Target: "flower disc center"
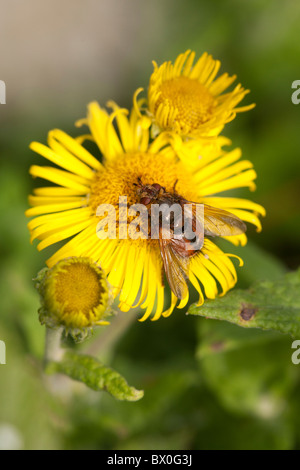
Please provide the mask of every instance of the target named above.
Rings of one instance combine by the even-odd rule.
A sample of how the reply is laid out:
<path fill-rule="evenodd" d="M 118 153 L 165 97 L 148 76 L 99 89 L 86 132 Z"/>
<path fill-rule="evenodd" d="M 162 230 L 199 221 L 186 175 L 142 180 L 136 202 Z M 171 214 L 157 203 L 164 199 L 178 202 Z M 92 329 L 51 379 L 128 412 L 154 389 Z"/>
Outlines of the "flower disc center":
<path fill-rule="evenodd" d="M 64 306 L 64 313 L 81 312 L 87 314 L 99 305 L 101 299 L 102 289 L 97 272 L 91 265 L 80 263 L 73 263 L 64 267 L 56 274 L 55 285 L 55 295 L 57 302 Z"/>
<path fill-rule="evenodd" d="M 163 82 L 160 88 L 160 94 L 156 103 L 155 113 L 161 103 L 165 106 L 170 108 L 176 111 L 174 120 L 180 127 L 182 131 L 197 129 L 202 124 L 209 120 L 212 114 L 214 106 L 214 98 L 208 89 L 197 80 L 186 77 L 177 77 Z"/>

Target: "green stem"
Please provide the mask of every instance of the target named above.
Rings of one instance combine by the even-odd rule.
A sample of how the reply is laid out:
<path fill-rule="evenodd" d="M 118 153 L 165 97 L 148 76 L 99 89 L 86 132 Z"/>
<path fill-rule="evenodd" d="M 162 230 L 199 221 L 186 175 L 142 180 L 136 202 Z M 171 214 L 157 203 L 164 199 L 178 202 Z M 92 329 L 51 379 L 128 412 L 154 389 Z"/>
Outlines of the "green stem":
<path fill-rule="evenodd" d="M 61 346 L 61 340 L 63 329 L 62 327 L 55 329 L 53 329 L 46 327 L 45 351 L 44 360 L 45 365 L 51 361 L 58 362 L 62 359 L 64 352 Z"/>

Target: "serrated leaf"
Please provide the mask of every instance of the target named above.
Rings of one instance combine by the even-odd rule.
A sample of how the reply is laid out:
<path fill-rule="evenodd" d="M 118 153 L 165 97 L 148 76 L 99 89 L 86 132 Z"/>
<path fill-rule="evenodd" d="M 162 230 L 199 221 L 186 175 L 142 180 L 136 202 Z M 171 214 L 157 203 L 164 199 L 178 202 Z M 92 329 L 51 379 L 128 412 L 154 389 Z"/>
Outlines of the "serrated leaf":
<path fill-rule="evenodd" d="M 243 327 L 250 328 L 260 328 L 266 330 L 275 330 L 296 337 L 300 337 L 300 270 L 286 275 L 282 278 L 273 282 L 269 281 L 265 281 L 254 284 L 250 289 L 246 290 L 237 289 L 232 291 L 225 296 L 214 300 L 207 300 L 203 306 L 191 305 L 187 314 L 197 315 L 209 318 L 228 321 Z"/>
<path fill-rule="evenodd" d="M 125 379 L 116 371 L 107 367 L 95 358 L 91 356 L 81 355 L 75 353 L 67 352 L 64 356 L 61 362 L 49 362 L 46 368 L 46 372 L 50 374 L 55 373 L 61 373 L 66 375 L 75 380 L 83 382 L 90 388 L 96 391 L 106 391 L 119 400 L 136 401 L 142 398 L 145 393 L 141 390 L 137 390 L 133 387 L 129 386 Z"/>

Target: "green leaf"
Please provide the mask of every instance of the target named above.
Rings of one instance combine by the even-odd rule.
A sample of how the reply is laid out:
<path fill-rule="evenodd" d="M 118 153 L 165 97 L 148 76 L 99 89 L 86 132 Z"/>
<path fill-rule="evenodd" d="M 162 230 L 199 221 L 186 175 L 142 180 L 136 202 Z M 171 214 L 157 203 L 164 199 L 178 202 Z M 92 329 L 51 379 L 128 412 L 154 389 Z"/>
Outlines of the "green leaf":
<path fill-rule="evenodd" d="M 296 392 L 295 387 L 298 382 L 298 375 L 297 370 L 291 359 L 291 339 L 287 336 L 274 332 L 251 329 L 242 329 L 235 325 L 224 322 L 215 322 L 211 320 L 201 320 L 198 326 L 199 344 L 197 350 L 197 357 L 200 367 L 200 373 L 206 384 L 216 396 L 225 409 L 242 415 L 255 416 L 280 427 L 290 428 L 288 416 L 286 412 L 290 398 Z"/>
<path fill-rule="evenodd" d="M 196 315 L 219 320 L 225 320 L 246 328 L 260 328 L 264 330 L 275 330 L 296 337 L 300 337 L 300 270 L 287 274 L 282 278 L 273 282 L 269 281 L 265 281 L 254 284 L 249 290 L 234 290 L 223 297 L 213 300 L 207 300 L 203 306 L 191 305 L 188 311 L 189 314 Z"/>
<path fill-rule="evenodd" d="M 136 401 L 142 398 L 145 393 L 141 390 L 137 390 L 133 387 L 129 386 L 125 379 L 117 372 L 112 369 L 107 367 L 92 356 L 81 355 L 71 352 L 67 352 L 64 356 L 61 362 L 49 362 L 46 368 L 46 372 L 50 374 L 55 373 L 61 373 L 66 375 L 75 380 L 85 383 L 87 386 L 96 391 L 106 391 L 119 400 Z"/>
<path fill-rule="evenodd" d="M 201 360 L 211 355 L 215 355 L 219 356 L 224 353 L 231 351 L 239 354 L 241 350 L 246 347 L 258 348 L 262 344 L 269 343 L 277 338 L 287 338 L 274 331 L 264 331 L 260 329 L 242 329 L 235 325 L 225 322 L 216 322 L 212 320 L 202 319 L 198 327 L 200 333 L 199 337 L 200 339 L 197 350 L 197 358 Z"/>

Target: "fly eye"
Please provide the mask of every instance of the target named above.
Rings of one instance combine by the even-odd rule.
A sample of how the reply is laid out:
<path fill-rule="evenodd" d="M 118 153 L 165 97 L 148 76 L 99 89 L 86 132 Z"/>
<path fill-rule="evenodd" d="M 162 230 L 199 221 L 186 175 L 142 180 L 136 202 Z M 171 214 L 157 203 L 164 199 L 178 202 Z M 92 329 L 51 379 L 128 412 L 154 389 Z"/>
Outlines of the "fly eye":
<path fill-rule="evenodd" d="M 162 188 L 160 184 L 156 183 L 155 183 L 151 186 L 157 191 L 158 191 Z"/>

